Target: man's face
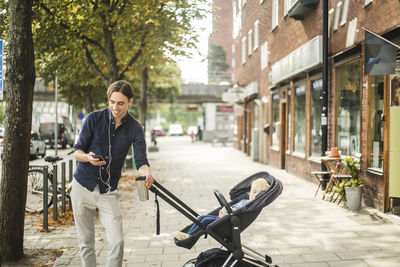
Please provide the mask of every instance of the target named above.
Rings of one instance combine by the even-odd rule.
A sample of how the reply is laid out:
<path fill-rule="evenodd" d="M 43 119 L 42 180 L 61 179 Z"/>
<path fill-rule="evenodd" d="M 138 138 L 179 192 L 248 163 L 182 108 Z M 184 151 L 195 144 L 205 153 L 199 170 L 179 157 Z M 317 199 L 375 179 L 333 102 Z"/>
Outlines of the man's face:
<path fill-rule="evenodd" d="M 127 114 L 128 108 L 132 103 L 133 99 L 132 97 L 130 100 L 123 94 L 119 92 L 113 92 L 110 97 L 108 103 L 109 101 L 109 107 L 113 115 L 114 119 L 119 121 L 120 120 Z"/>
<path fill-rule="evenodd" d="M 400 106 L 400 87 L 398 87 L 394 89 L 393 102 L 394 105 L 399 106 Z"/>

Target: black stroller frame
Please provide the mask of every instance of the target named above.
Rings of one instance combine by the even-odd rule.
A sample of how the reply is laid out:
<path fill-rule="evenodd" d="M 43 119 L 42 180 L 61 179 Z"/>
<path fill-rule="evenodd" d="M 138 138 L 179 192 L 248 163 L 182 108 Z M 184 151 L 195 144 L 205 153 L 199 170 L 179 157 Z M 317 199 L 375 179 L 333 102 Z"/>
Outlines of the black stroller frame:
<path fill-rule="evenodd" d="M 208 214 L 212 215 L 216 215 L 221 207 L 225 207 L 228 212 L 227 215 L 208 225 L 203 224 L 196 218 L 200 215 L 174 195 L 159 183 L 155 181 L 149 190 L 155 194 L 156 203 L 158 204 L 157 195 L 181 213 L 195 224 L 199 226 L 201 230 L 195 234 L 186 239 L 180 241 L 174 238 L 175 244 L 190 250 L 200 237 L 209 235 L 221 244 L 221 248 L 225 247 L 230 253 L 222 267 L 235 266 L 239 261 L 251 264 L 250 266 L 278 266 L 273 264 L 271 259 L 268 255 L 264 255 L 242 244 L 240 234 L 258 215 L 261 212 L 262 208 L 272 202 L 282 191 L 282 183 L 267 172 L 259 172 L 247 178 L 233 188 L 230 192 L 232 201 L 228 203 L 223 195 L 217 190 L 213 191 L 221 206 Z M 246 205 L 245 210 L 245 218 L 241 218 L 242 209 L 233 212 L 230 206 L 235 203 L 246 197 L 251 182 L 259 177 L 263 177 L 269 182 L 270 188 L 266 191 L 261 193 L 251 202 Z M 159 216 L 159 211 L 157 211 L 157 234 L 159 234 L 160 225 Z M 191 226 L 190 224 L 181 231 L 186 232 Z"/>

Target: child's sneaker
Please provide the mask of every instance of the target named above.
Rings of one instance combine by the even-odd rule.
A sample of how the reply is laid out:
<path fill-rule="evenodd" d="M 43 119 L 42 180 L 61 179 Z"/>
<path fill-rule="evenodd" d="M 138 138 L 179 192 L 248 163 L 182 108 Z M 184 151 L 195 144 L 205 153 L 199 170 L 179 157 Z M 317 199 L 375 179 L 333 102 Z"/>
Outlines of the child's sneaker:
<path fill-rule="evenodd" d="M 188 238 L 189 236 L 190 238 L 190 235 L 186 233 L 182 232 L 174 232 L 174 238 L 180 241 Z"/>

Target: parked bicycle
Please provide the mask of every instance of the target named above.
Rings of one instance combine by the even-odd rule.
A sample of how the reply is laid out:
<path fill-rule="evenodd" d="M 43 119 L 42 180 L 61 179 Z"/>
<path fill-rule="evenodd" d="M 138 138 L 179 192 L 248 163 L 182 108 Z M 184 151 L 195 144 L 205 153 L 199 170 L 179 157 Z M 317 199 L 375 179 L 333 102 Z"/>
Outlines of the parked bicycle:
<path fill-rule="evenodd" d="M 28 171 L 27 184 L 27 189 L 26 212 L 43 212 L 44 190 L 44 170 L 43 166 L 30 166 Z M 53 203 L 53 178 L 54 176 L 53 171 L 54 165 L 57 165 L 57 162 L 63 160 L 63 158 L 56 156 L 47 156 L 44 160 L 50 163 L 52 168 L 49 168 L 47 177 L 48 183 L 47 182 L 48 195 L 46 200 L 49 208 Z M 57 202 L 62 198 L 62 186 L 57 185 Z M 71 187 L 71 183 L 68 183 L 65 187 L 65 196 L 69 199 L 69 194 Z"/>

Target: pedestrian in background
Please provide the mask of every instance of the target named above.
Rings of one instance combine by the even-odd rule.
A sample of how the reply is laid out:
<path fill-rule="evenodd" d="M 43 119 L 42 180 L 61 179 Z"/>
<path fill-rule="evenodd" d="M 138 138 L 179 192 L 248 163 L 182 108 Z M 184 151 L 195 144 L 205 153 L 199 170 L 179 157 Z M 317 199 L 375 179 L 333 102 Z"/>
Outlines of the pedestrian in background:
<path fill-rule="evenodd" d="M 201 141 L 202 139 L 202 131 L 200 126 L 198 126 L 198 130 L 196 134 L 196 139 L 197 141 Z"/>
<path fill-rule="evenodd" d="M 107 92 L 109 108 L 90 113 L 84 122 L 75 148 L 74 157 L 78 162 L 74 175 L 71 197 L 82 263 L 84 267 L 96 266 L 95 239 L 95 227 L 94 222 L 96 210 L 105 229 L 109 248 L 107 267 L 122 266 L 124 243 L 121 211 L 117 193 L 117 188 L 125 158 L 131 145 L 133 144 L 135 161 L 140 174 L 146 177 L 145 183 L 147 188 L 151 187 L 154 180 L 152 176 L 147 158 L 144 133 L 142 125 L 127 112 L 133 101 L 133 89 L 128 82 L 121 80 L 110 85 Z"/>

